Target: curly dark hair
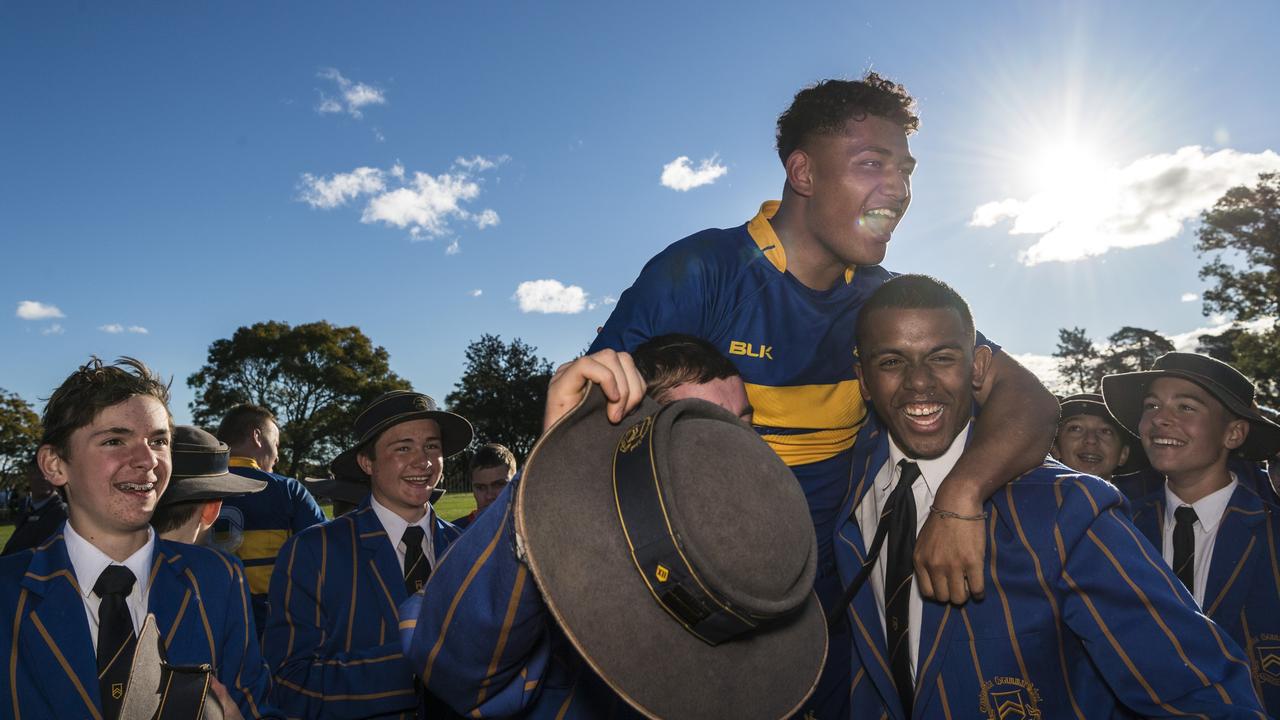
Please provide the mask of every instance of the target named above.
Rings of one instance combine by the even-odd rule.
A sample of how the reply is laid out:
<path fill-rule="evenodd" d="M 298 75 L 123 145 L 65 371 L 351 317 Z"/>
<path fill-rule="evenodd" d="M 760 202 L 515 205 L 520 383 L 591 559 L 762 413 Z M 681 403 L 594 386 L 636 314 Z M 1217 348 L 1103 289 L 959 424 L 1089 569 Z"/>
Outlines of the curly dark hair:
<path fill-rule="evenodd" d="M 805 88 L 796 94 L 790 107 L 779 116 L 777 123 L 776 143 L 779 156 L 783 163 L 810 135 L 839 132 L 850 120 L 861 120 L 873 115 L 900 124 L 908 136 L 919 128 L 916 103 L 903 85 L 882 77 L 874 72 L 868 72 L 862 80 L 824 80 Z"/>
<path fill-rule="evenodd" d="M 42 445 L 50 445 L 62 459 L 69 459 L 69 439 L 75 430 L 91 424 L 100 411 L 139 395 L 150 396 L 160 401 L 168 413 L 169 395 L 169 383 L 165 382 L 141 361 L 130 357 L 121 357 L 115 364 L 107 365 L 98 357 L 92 355 L 90 361 L 68 376 L 47 401 L 42 418 Z"/>

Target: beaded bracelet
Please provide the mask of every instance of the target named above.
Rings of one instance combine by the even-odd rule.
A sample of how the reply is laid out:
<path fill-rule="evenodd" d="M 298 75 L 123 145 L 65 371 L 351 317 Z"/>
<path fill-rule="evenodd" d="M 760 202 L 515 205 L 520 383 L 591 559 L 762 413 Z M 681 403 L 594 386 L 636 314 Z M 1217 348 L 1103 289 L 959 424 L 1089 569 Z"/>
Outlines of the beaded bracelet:
<path fill-rule="evenodd" d="M 955 519 L 969 521 L 982 521 L 988 519 L 988 513 L 984 511 L 980 514 L 976 515 L 964 515 L 949 511 L 937 509 L 936 506 L 930 506 L 930 513 L 934 514 L 943 518 Z"/>

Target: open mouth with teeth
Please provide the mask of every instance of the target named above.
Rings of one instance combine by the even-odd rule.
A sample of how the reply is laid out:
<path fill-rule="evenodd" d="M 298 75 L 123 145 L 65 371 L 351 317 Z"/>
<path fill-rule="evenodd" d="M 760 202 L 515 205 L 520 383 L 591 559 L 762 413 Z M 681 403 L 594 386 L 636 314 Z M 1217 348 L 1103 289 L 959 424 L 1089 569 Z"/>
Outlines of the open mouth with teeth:
<path fill-rule="evenodd" d="M 117 490 L 124 493 L 143 496 L 150 494 L 156 488 L 156 483 L 153 481 L 145 483 L 116 483 L 113 487 Z"/>
<path fill-rule="evenodd" d="M 429 487 L 432 483 L 435 477 L 424 475 L 420 475 L 416 476 L 412 476 L 402 477 L 401 480 L 406 483 L 416 487 Z"/>
<path fill-rule="evenodd" d="M 1155 448 L 1176 448 L 1185 446 L 1187 443 L 1184 441 L 1172 438 L 1162 437 L 1152 437 L 1149 442 L 1150 445 Z"/>
<path fill-rule="evenodd" d="M 1087 464 L 1098 464 L 1102 462 L 1104 458 L 1100 455 L 1091 453 L 1077 453 L 1076 458 L 1081 462 Z"/>
<path fill-rule="evenodd" d="M 936 430 L 940 427 L 945 405 L 938 403 L 922 403 L 909 403 L 902 407 L 902 413 L 909 422 L 912 428 L 918 431 L 929 432 Z"/>
<path fill-rule="evenodd" d="M 883 207 L 866 210 L 858 219 L 858 224 L 879 236 L 887 236 L 891 233 L 900 217 L 900 212 L 893 208 Z"/>

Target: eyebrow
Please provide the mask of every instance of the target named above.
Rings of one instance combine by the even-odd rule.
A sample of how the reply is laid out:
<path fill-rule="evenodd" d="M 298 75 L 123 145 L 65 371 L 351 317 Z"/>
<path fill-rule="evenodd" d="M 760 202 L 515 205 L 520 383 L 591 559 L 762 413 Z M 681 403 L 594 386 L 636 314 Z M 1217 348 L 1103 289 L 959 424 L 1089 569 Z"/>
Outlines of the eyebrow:
<path fill-rule="evenodd" d="M 131 428 L 116 426 L 99 430 L 92 433 L 90 437 L 96 437 L 106 435 L 121 435 L 130 436 L 135 434 Z M 165 427 L 155 429 L 147 433 L 147 437 L 153 437 L 159 435 L 165 435 L 169 434 L 169 428 Z"/>
<path fill-rule="evenodd" d="M 889 354 L 905 355 L 909 354 L 899 348 L 884 348 L 882 349 L 874 349 L 868 355 L 872 358 L 877 358 Z M 954 343 L 933 346 L 924 354 L 929 355 L 945 350 L 953 350 L 963 352 L 964 346 Z"/>
<path fill-rule="evenodd" d="M 892 149 L 879 145 L 866 145 L 853 148 L 853 154 L 858 154 L 868 152 L 891 157 L 896 154 Z M 914 156 L 908 154 L 903 157 L 902 161 L 909 164 L 916 165 L 918 161 Z"/>
<path fill-rule="evenodd" d="M 410 443 L 415 442 L 415 438 L 409 437 L 405 437 L 390 442 L 387 444 L 392 445 L 408 442 Z M 421 440 L 426 441 L 438 441 L 441 439 L 439 435 L 428 435 Z"/>

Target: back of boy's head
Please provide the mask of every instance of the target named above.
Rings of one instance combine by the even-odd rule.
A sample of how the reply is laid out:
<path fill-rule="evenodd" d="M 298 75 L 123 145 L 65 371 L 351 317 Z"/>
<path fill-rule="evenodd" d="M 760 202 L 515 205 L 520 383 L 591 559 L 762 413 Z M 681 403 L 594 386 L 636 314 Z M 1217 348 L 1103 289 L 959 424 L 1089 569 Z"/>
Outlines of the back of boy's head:
<path fill-rule="evenodd" d="M 48 400 L 42 416 L 42 432 L 41 444 L 51 446 L 59 456 L 65 459 L 69 457 L 69 440 L 74 431 L 90 424 L 101 411 L 136 396 L 148 396 L 157 399 L 168 413 L 169 385 L 139 360 L 129 357 L 120 357 L 115 364 L 107 365 L 94 355 L 90 361 L 68 376 Z"/>
<path fill-rule="evenodd" d="M 865 120 L 869 116 L 881 117 L 901 126 L 908 136 L 920 127 L 915 102 L 904 86 L 869 71 L 861 80 L 824 80 L 805 88 L 796 94 L 791 105 L 777 119 L 776 146 L 780 158 L 785 165 L 788 157 L 812 135 L 837 133 L 843 130 L 848 122 Z"/>

